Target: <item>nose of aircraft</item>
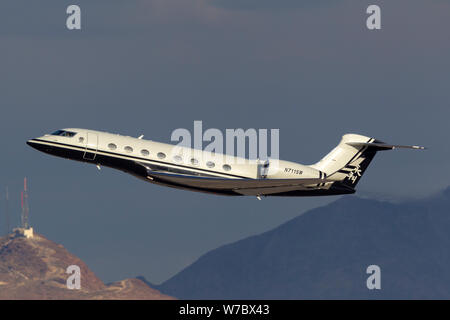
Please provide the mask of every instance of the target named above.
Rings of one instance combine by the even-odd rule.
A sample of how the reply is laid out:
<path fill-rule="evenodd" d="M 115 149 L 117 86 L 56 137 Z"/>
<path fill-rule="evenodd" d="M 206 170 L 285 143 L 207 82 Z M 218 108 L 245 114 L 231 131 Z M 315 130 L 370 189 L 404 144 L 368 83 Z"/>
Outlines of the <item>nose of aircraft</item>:
<path fill-rule="evenodd" d="M 53 153 L 55 149 L 50 143 L 52 142 L 50 138 L 49 140 L 49 135 L 45 134 L 45 135 L 30 139 L 26 141 L 26 144 L 39 151 L 47 153 L 54 154 Z"/>
<path fill-rule="evenodd" d="M 26 144 L 39 151 L 45 152 L 49 152 L 51 148 L 51 147 L 43 143 L 41 143 L 38 139 L 40 138 L 33 138 L 35 139 L 30 139 L 26 141 Z"/>
<path fill-rule="evenodd" d="M 36 148 L 37 144 L 38 143 L 34 142 L 34 139 L 29 139 L 31 140 L 27 140 L 26 143 L 27 144 L 32 147 L 35 148 Z"/>

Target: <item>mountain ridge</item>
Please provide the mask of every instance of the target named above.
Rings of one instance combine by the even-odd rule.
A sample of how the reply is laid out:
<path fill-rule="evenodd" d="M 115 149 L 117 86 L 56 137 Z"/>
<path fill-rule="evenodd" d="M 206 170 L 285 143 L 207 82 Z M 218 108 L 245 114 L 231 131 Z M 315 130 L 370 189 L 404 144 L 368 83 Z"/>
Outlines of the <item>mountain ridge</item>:
<path fill-rule="evenodd" d="M 355 196 L 345 196 L 328 205 L 310 210 L 271 230 L 222 246 L 207 253 L 185 269 L 156 288 L 162 292 L 184 299 L 383 299 L 450 298 L 450 277 L 445 273 L 450 261 L 450 214 L 450 186 L 437 195 L 428 198 L 399 203 L 359 198 Z M 374 264 L 380 266 L 382 275 L 382 290 L 367 290 L 367 267 Z"/>

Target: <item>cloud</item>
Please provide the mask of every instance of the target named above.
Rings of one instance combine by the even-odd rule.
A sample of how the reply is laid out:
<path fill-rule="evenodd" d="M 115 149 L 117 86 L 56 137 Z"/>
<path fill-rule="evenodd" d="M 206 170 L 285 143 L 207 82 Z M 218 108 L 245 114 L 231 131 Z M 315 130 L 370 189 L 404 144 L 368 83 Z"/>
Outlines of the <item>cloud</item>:
<path fill-rule="evenodd" d="M 140 4 L 143 8 L 149 9 L 148 12 L 152 17 L 157 18 L 166 19 L 170 17 L 177 20 L 185 18 L 205 20 L 213 20 L 221 16 L 223 13 L 221 9 L 215 6 L 210 5 L 210 0 L 152 0 L 150 1 L 141 1 Z"/>
<path fill-rule="evenodd" d="M 173 29 L 181 25 L 192 27 L 218 25 L 230 27 L 240 22 L 256 21 L 254 19 L 264 19 L 268 17 L 257 17 L 253 15 L 254 11 L 259 13 L 263 12 L 269 14 L 273 11 L 283 10 L 284 13 L 292 9 L 319 7 L 339 3 L 335 0 L 280 0 L 276 1 L 268 0 L 138 0 L 131 2 L 127 2 L 116 0 L 98 0 L 93 2 L 86 0 L 78 0 L 77 5 L 81 7 L 82 32 L 85 36 L 126 35 L 137 33 L 155 32 L 156 27 L 166 26 Z M 4 0 L 0 14 L 0 35 L 16 36 L 72 37 L 78 33 L 67 31 L 66 24 L 67 15 L 66 9 L 72 2 L 68 0 L 59 1 L 55 0 L 44 0 L 37 2 L 31 2 L 24 0 Z"/>
<path fill-rule="evenodd" d="M 171 130 L 179 127 L 190 128 L 193 120 L 203 120 L 206 128 L 280 128 L 281 157 L 310 164 L 334 146 L 342 133 L 354 131 L 397 143 L 425 144 L 434 152 L 413 153 L 401 152 L 380 156 L 361 184 L 361 190 L 401 194 L 428 193 L 448 184 L 450 173 L 450 149 L 446 146 L 450 95 L 448 91 L 449 41 L 448 0 L 409 0 L 399 1 L 377 0 L 383 11 L 383 30 L 372 33 L 365 28 L 366 8 L 371 1 L 317 1 L 260 0 L 243 9 L 248 0 L 227 0 L 228 7 L 218 6 L 226 0 L 78 0 L 74 2 L 69 0 L 2 0 L 0 14 L 1 107 L 0 128 L 6 153 L 15 157 L 4 157 L 4 170 L 0 172 L 0 188 L 11 187 L 26 174 L 35 185 L 33 203 L 38 230 L 79 252 L 106 282 L 123 278 L 124 273 L 144 274 L 148 279 L 162 281 L 207 250 L 278 224 L 309 206 L 323 203 L 327 199 L 272 199 L 255 208 L 255 199 L 228 199 L 152 186 L 107 168 L 96 174 L 97 169 L 39 154 L 25 145 L 24 140 L 59 127 L 81 126 L 137 136 L 142 133 L 153 140 L 169 142 Z M 65 29 L 66 7 L 75 2 L 82 8 L 82 32 Z M 412 171 L 421 182 L 402 188 L 386 184 L 386 178 L 394 174 L 399 181 L 408 181 Z M 108 267 L 104 261 L 117 261 L 126 254 L 147 259 Z M 314 143 L 307 143 L 310 132 L 315 132 Z M 67 232 L 66 225 L 81 227 Z M 89 243 L 104 239 L 91 249 Z M 230 216 L 236 206 L 243 210 Z M 140 242 L 147 245 L 144 256 Z M 99 233 L 106 220 L 108 228 Z M 86 207 L 96 208 L 94 212 L 85 211 Z M 65 185 L 62 192 L 54 186 Z M 283 211 L 272 215 L 282 205 Z M 136 225 L 146 227 L 136 231 Z"/>
<path fill-rule="evenodd" d="M 98 35 L 103 36 L 109 34 L 115 35 L 154 31 L 156 26 L 161 25 L 175 26 L 185 24 L 208 24 L 220 21 L 221 17 L 232 14 L 221 8 L 210 5 L 208 0 L 138 0 L 131 2 L 127 2 L 116 0 L 98 0 L 93 2 L 86 0 L 78 0 L 76 4 L 81 8 L 82 32 L 86 35 Z M 1 5 L 0 16 L 0 35 L 15 36 L 43 36 L 47 37 L 60 36 L 67 37 L 76 34 L 67 30 L 66 25 L 67 14 L 66 9 L 73 1 L 65 0 L 61 1 L 51 0 L 44 0 L 37 2 L 31 2 L 24 0 L 4 0 Z"/>
<path fill-rule="evenodd" d="M 301 9 L 328 6 L 337 4 L 338 2 L 342 2 L 344 1 L 328 0 L 280 0 L 276 1 L 270 0 L 212 0 L 208 2 L 214 6 L 231 10 L 278 10 Z"/>

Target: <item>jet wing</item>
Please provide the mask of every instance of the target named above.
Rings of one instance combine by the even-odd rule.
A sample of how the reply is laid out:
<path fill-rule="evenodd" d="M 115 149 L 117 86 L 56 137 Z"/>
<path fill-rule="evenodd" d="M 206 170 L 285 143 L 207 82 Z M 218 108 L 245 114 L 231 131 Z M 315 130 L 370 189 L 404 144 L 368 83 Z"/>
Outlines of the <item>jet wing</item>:
<path fill-rule="evenodd" d="M 230 179 L 222 178 L 196 177 L 184 175 L 172 174 L 150 171 L 149 169 L 148 174 L 151 178 L 159 181 L 189 187 L 207 189 L 223 190 L 224 189 L 233 190 L 243 194 L 265 194 L 281 192 L 282 191 L 271 192 L 270 189 L 279 188 L 284 189 L 286 188 L 294 190 L 300 186 L 316 185 L 322 183 L 328 182 L 329 180 L 316 178 L 294 179 Z M 246 189 L 249 192 L 245 192 Z"/>

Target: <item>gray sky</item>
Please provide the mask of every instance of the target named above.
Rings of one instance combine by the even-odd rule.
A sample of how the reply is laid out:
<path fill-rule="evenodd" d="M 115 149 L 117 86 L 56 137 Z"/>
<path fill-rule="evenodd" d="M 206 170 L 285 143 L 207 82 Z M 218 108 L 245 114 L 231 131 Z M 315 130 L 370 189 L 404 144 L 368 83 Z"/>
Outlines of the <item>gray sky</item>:
<path fill-rule="evenodd" d="M 358 186 L 358 195 L 374 194 L 391 197 L 417 197 L 427 195 L 449 185 L 450 151 L 448 142 L 450 51 L 450 0 L 357 1 L 227 0 L 75 1 L 82 9 L 82 31 L 69 31 L 65 29 L 66 7 L 74 1 L 6 1 L 0 3 L 0 129 L 3 154 L 0 176 L 0 188 L 10 187 L 12 211 L 18 221 L 20 192 L 23 175 L 30 179 L 31 222 L 37 231 L 60 243 L 79 256 L 106 282 L 141 275 L 156 283 L 163 281 L 195 260 L 202 254 L 222 244 L 270 229 L 312 207 L 325 204 L 337 198 L 269 198 L 258 201 L 254 198 L 228 198 L 159 187 L 105 167 L 100 173 L 95 167 L 42 154 L 25 145 L 26 140 L 63 127 L 83 127 L 137 136 L 143 134 L 152 140 L 169 142 L 171 132 L 177 128 L 192 129 L 194 120 L 202 120 L 204 128 L 280 128 L 280 158 L 307 164 L 315 162 L 337 144 L 342 134 L 349 132 L 365 134 L 390 143 L 426 145 L 430 150 L 419 152 L 401 150 L 378 154 Z M 382 10 L 382 31 L 370 31 L 365 27 L 366 9 L 369 4 L 379 4 Z"/>

